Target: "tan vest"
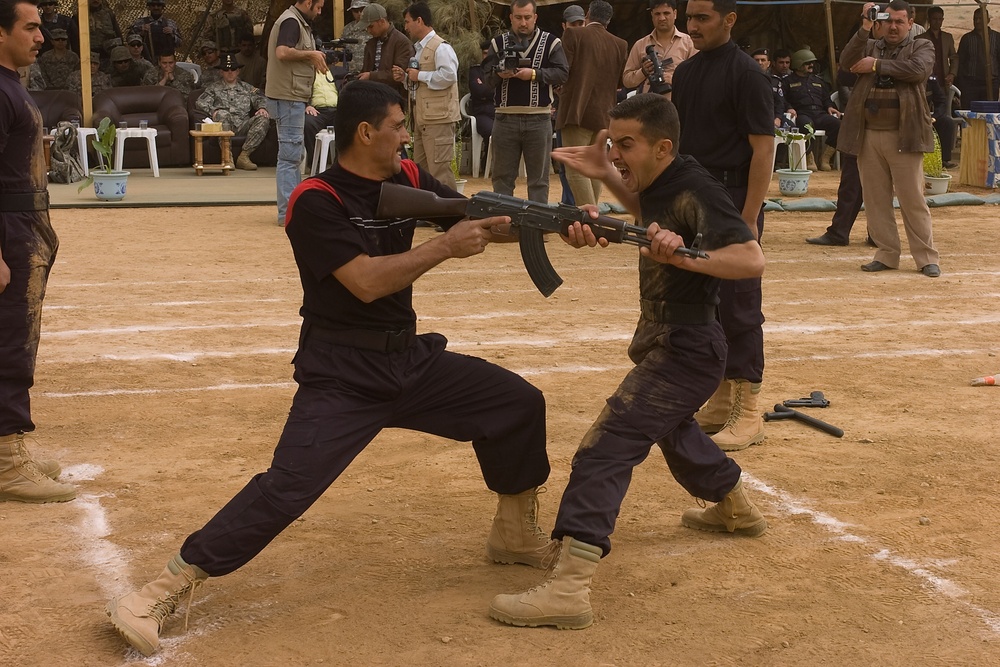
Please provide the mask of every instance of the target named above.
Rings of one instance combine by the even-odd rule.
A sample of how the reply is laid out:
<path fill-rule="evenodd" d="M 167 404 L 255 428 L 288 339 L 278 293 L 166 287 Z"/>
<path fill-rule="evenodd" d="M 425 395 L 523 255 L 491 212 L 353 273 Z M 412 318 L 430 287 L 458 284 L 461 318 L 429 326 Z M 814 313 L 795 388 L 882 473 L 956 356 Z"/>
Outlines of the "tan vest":
<path fill-rule="evenodd" d="M 285 10 L 276 20 L 269 36 L 265 94 L 268 98 L 280 100 L 298 101 L 308 103 L 311 97 L 315 74 L 315 69 L 309 61 L 298 61 L 288 62 L 278 59 L 275 54 L 280 24 L 291 17 L 300 23 L 300 35 L 295 50 L 315 50 L 315 41 L 311 29 L 300 13 L 292 6 Z"/>
<path fill-rule="evenodd" d="M 416 124 L 421 125 L 430 125 L 456 122 L 460 119 L 458 89 L 457 83 L 442 90 L 431 90 L 425 82 L 420 82 L 416 90 L 414 115 Z M 435 61 L 435 53 L 438 47 L 446 42 L 437 34 L 426 44 L 421 52 L 419 60 L 419 71 L 432 71 L 436 70 Z"/>

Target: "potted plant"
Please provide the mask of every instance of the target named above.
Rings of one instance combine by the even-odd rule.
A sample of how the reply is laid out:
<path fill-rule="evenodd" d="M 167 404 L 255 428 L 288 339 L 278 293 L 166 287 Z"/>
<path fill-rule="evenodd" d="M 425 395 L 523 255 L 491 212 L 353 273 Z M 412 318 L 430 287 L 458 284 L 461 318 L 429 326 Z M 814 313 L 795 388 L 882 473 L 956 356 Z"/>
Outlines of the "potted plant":
<path fill-rule="evenodd" d="M 106 117 L 101 120 L 97 128 L 97 137 L 92 140 L 92 144 L 98 155 L 99 167 L 91 170 L 89 177 L 78 187 L 78 193 L 92 183 L 96 197 L 104 201 L 120 201 L 125 197 L 127 181 L 130 171 L 113 170 L 116 138 L 116 129 L 110 118 Z"/>
<path fill-rule="evenodd" d="M 460 194 L 464 194 L 464 188 L 467 183 L 467 179 L 462 178 L 460 174 L 459 165 L 461 164 L 462 148 L 461 137 L 456 137 L 454 147 L 453 159 L 451 163 L 451 167 L 456 184 L 456 191 Z"/>
<path fill-rule="evenodd" d="M 786 196 L 797 196 L 807 194 L 809 178 L 812 171 L 806 168 L 806 160 L 814 135 L 814 128 L 808 124 L 802 128 L 776 129 L 774 133 L 784 141 L 788 154 L 789 168 L 776 170 L 778 174 L 779 188 L 782 194 Z"/>
<path fill-rule="evenodd" d="M 923 161 L 923 168 L 926 194 L 931 195 L 943 194 L 947 192 L 951 178 L 951 176 L 943 167 L 940 139 L 936 130 L 933 131 L 934 141 L 934 150 L 924 154 Z"/>

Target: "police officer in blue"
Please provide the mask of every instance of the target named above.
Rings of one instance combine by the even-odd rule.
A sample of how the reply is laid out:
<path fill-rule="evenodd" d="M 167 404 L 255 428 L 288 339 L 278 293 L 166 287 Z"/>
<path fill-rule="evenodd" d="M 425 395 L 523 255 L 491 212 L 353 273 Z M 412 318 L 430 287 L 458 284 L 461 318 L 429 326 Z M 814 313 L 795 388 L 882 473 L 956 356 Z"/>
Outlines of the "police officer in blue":
<path fill-rule="evenodd" d="M 761 68 L 768 80 L 772 90 L 775 121 L 775 128 L 786 128 L 791 126 L 791 123 L 785 115 L 787 104 L 785 98 L 784 85 L 784 81 L 773 73 L 770 67 L 769 51 L 765 48 L 760 48 L 752 52 L 751 55 Z"/>

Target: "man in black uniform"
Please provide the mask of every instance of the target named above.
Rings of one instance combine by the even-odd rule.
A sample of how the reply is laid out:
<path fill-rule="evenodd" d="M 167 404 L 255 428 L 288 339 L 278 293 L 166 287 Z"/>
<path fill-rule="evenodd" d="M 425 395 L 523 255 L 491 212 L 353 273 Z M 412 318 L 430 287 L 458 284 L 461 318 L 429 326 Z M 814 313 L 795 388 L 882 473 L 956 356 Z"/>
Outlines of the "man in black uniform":
<path fill-rule="evenodd" d="M 446 339 L 437 333 L 415 335 L 416 316 L 412 307 L 412 282 L 444 260 L 479 255 L 500 231 L 509 232 L 509 217 L 457 221 L 443 225 L 447 231 L 412 249 L 415 219 L 374 219 L 382 181 L 403 184 L 449 197 L 461 197 L 408 160 L 400 161 L 400 149 L 408 140 L 400 95 L 384 84 L 358 80 L 344 89 L 335 123 L 337 163 L 327 171 L 300 184 L 290 197 L 286 227 L 303 285 L 302 328 L 294 365 L 298 389 L 269 470 L 254 477 L 205 527 L 189 536 L 158 579 L 138 591 L 112 601 L 106 610 L 126 640 L 147 656 L 158 648 L 160 622 L 174 610 L 180 595 L 212 576 L 226 575 L 247 563 L 313 503 L 384 427 L 413 429 L 461 441 L 471 441 L 488 487 L 500 494 L 498 511 L 486 546 L 493 561 L 541 566 L 550 549 L 548 537 L 538 529 L 536 488 L 547 479 L 549 468 L 545 445 L 545 405 L 541 392 L 518 376 L 486 361 L 445 351 Z"/>
<path fill-rule="evenodd" d="M 786 81 L 786 101 L 789 107 L 795 108 L 797 126 L 801 128 L 808 124 L 817 130 L 825 131 L 825 143 L 828 148 L 836 149 L 840 125 L 840 111 L 835 107 L 831 98 L 831 90 L 825 81 L 813 72 L 817 59 L 811 51 L 804 49 L 792 54 L 792 66 L 793 72 Z M 830 168 L 822 156 L 817 156 L 819 170 L 826 170 Z"/>
<path fill-rule="evenodd" d="M 688 31 L 700 53 L 680 64 L 674 75 L 672 99 L 677 108 L 681 124 L 680 153 L 694 157 L 725 186 L 748 228 L 757 239 L 763 231 L 763 203 L 771 180 L 774 145 L 774 119 L 771 87 L 756 62 L 732 41 L 731 32 L 736 20 L 736 0 L 690 0 L 687 6 Z M 729 346 L 724 380 L 697 417 L 698 422 L 725 452 L 744 449 L 764 439 L 763 421 L 757 407 L 764 365 L 760 278 L 722 281 L 718 314 Z"/>
<path fill-rule="evenodd" d="M 628 354 L 636 365 L 624 379 L 578 447 L 552 536 L 561 542 L 559 556 L 548 582 L 523 594 L 496 596 L 489 609 L 496 620 L 520 626 L 554 625 L 565 630 L 590 626 L 593 616 L 589 600 L 590 582 L 599 562 L 611 549 L 610 538 L 635 466 L 645 460 L 654 442 L 658 444 L 674 477 L 694 497 L 718 503 L 704 510 L 692 509 L 683 512 L 682 523 L 689 528 L 756 536 L 766 531 L 767 521 L 749 499 L 741 482 L 741 470 L 697 425 L 692 415 L 717 387 L 725 366 L 726 337 L 715 315 L 719 280 L 760 276 L 764 268 L 764 254 L 721 184 L 689 156 L 677 155 L 679 124 L 676 108 L 663 96 L 647 92 L 621 102 L 610 112 L 610 130 L 599 132 L 593 146 L 556 149 L 553 155 L 587 177 L 600 179 L 646 228 L 652 246 L 640 250 L 639 270 L 641 314 Z M 568 243 L 577 247 L 599 245 L 589 227 L 575 223 L 568 233 Z M 678 245 L 690 245 L 698 233 L 710 259 L 692 259 L 673 254 Z M 613 141 L 609 154 L 605 147 L 608 136 Z"/>
<path fill-rule="evenodd" d="M 22 0 L 0 0 L 0 501 L 16 501 L 36 503 L 69 501 L 75 497 L 74 487 L 54 481 L 61 469 L 55 461 L 34 461 L 24 446 L 24 433 L 35 429 L 31 418 L 29 391 L 32 385 L 40 333 L 40 318 L 47 279 L 56 255 L 58 240 L 49 220 L 47 182 L 42 140 L 42 116 L 22 84 L 16 68 L 31 66 L 44 42 L 39 12 L 33 3 Z"/>
<path fill-rule="evenodd" d="M 762 48 L 752 52 L 751 55 L 758 64 L 767 79 L 772 90 L 774 121 L 775 128 L 790 127 L 790 123 L 784 114 L 787 108 L 785 98 L 783 80 L 771 72 L 768 49 Z"/>

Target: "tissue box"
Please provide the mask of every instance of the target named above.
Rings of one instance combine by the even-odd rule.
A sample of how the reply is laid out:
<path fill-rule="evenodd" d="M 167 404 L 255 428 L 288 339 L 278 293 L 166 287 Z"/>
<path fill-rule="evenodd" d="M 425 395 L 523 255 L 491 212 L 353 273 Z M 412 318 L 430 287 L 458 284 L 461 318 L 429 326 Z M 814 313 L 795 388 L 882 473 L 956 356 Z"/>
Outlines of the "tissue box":
<path fill-rule="evenodd" d="M 196 130 L 208 133 L 215 132 L 223 132 L 223 125 L 220 123 L 216 123 L 196 123 Z"/>

